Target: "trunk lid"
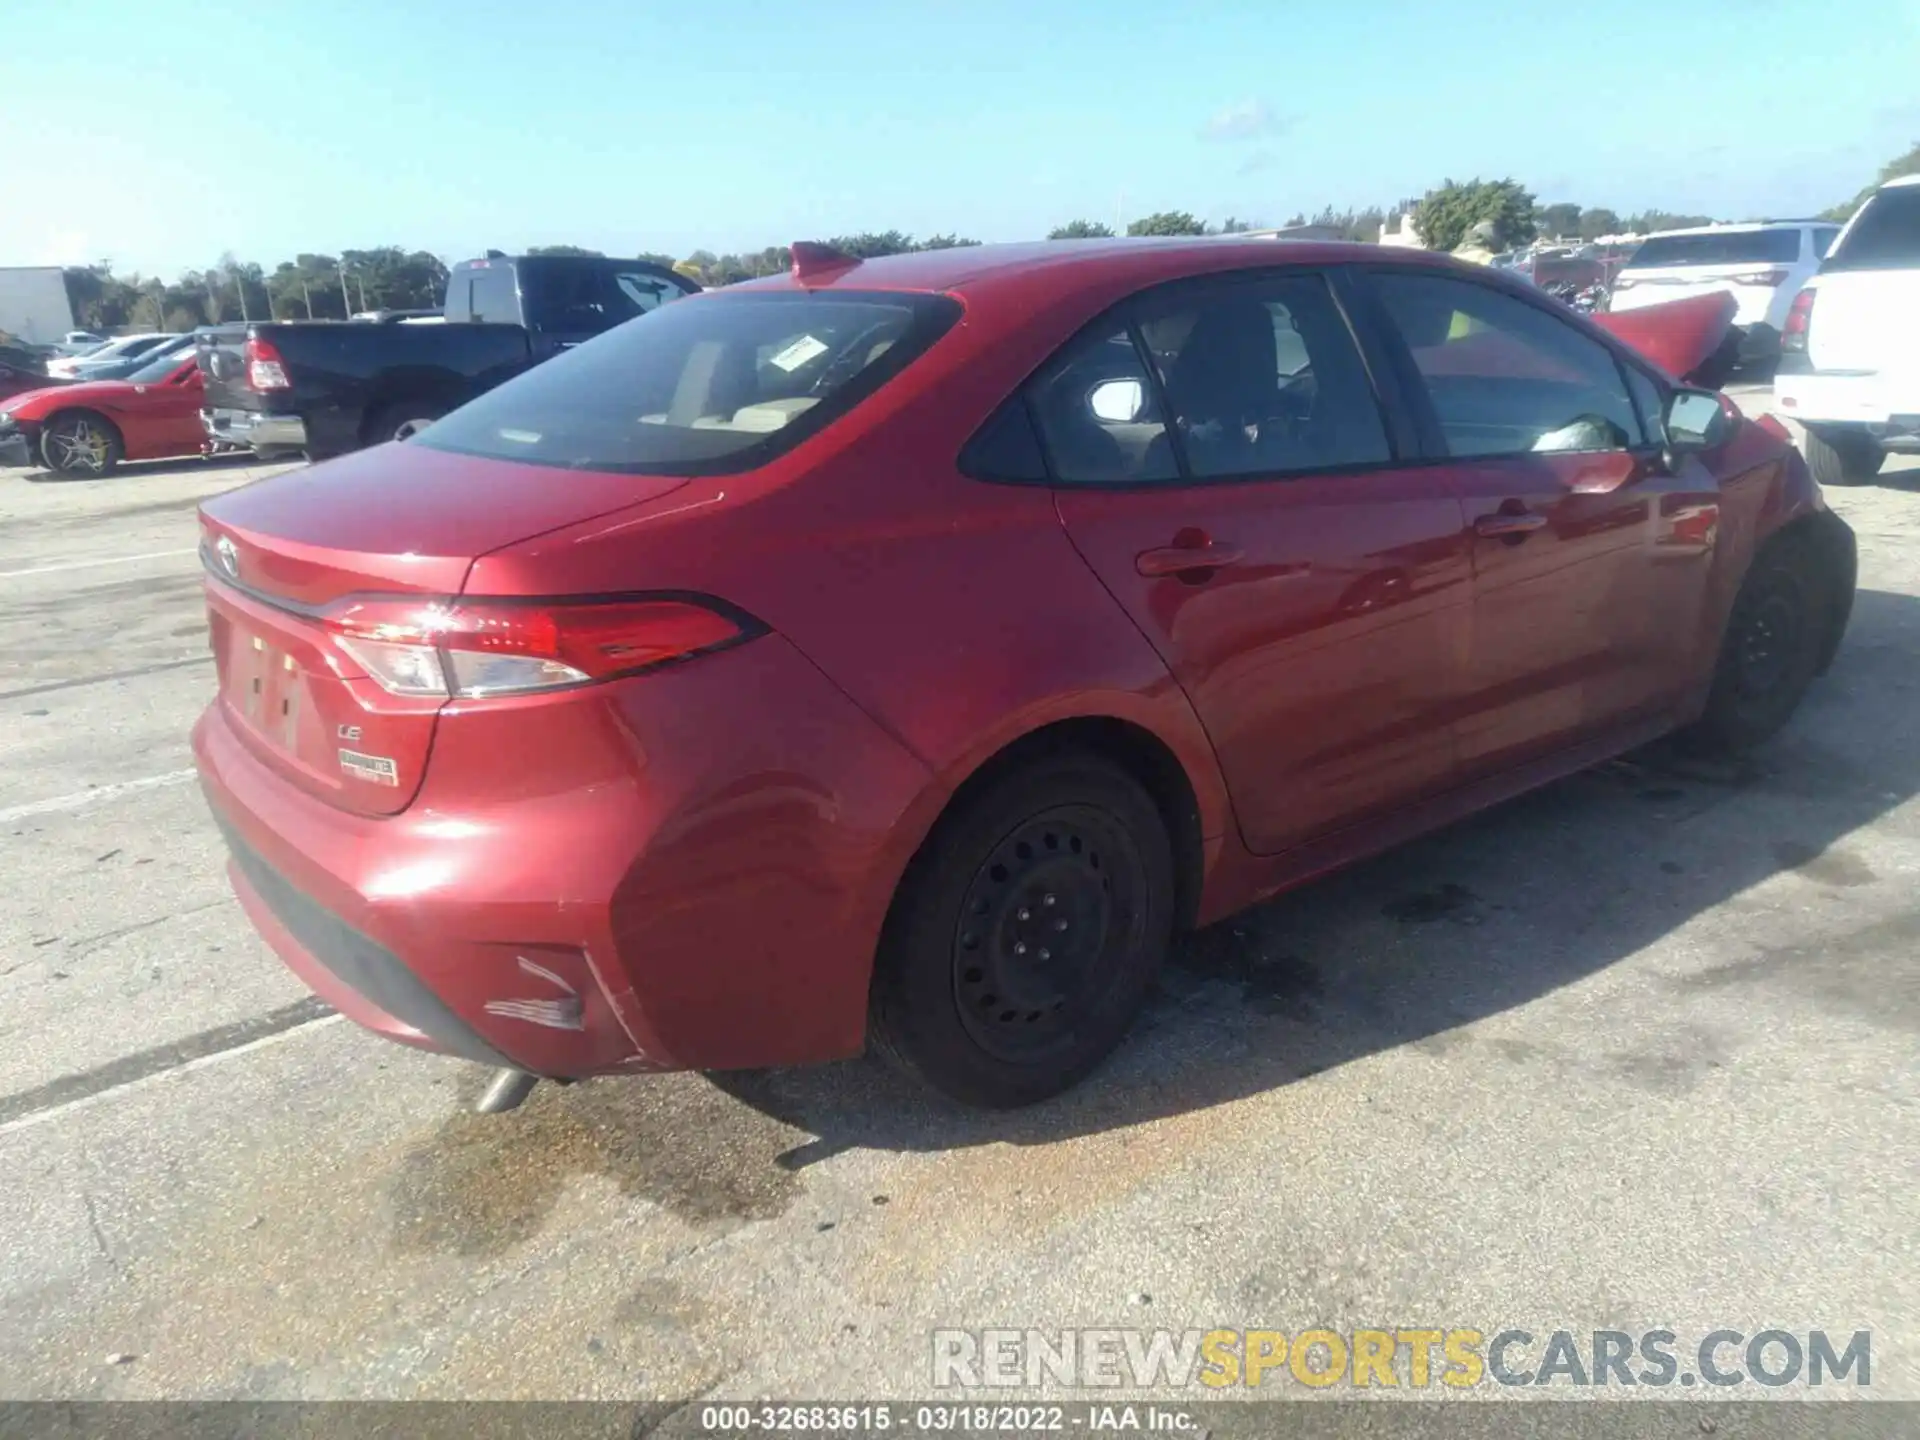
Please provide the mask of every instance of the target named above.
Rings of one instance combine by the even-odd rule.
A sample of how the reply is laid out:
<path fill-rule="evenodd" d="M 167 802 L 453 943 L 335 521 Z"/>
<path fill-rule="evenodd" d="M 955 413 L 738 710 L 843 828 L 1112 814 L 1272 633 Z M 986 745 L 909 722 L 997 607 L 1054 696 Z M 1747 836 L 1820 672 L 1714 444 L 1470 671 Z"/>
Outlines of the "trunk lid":
<path fill-rule="evenodd" d="M 370 815 L 398 814 L 418 792 L 444 697 L 398 696 L 381 687 L 337 640 L 328 619 L 350 612 L 359 597 L 378 596 L 429 605 L 459 596 L 474 559 L 492 550 L 668 494 L 686 483 L 682 478 L 562 471 L 390 443 L 326 465 L 288 473 L 214 498 L 200 509 L 211 641 L 217 662 L 220 705 L 230 725 L 265 763 L 298 787 L 343 809 Z"/>
<path fill-rule="evenodd" d="M 1623 312 L 1610 312 L 1593 316 L 1594 321 L 1678 379 L 1685 380 L 1715 355 L 1728 333 L 1738 309 L 1733 296 L 1719 292 Z"/>

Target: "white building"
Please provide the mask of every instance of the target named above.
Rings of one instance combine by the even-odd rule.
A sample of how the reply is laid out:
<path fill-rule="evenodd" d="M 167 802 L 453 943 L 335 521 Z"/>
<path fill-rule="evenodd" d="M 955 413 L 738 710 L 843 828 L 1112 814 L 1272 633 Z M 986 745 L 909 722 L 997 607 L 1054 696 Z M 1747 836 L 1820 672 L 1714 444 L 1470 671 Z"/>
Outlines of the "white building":
<path fill-rule="evenodd" d="M 1379 243 L 1385 246 L 1425 249 L 1425 245 L 1415 225 L 1411 211 L 1406 211 L 1398 215 L 1396 229 L 1383 222 L 1380 230 Z"/>
<path fill-rule="evenodd" d="M 31 344 L 54 344 L 75 327 L 62 270 L 58 267 L 0 267 L 0 329 Z"/>

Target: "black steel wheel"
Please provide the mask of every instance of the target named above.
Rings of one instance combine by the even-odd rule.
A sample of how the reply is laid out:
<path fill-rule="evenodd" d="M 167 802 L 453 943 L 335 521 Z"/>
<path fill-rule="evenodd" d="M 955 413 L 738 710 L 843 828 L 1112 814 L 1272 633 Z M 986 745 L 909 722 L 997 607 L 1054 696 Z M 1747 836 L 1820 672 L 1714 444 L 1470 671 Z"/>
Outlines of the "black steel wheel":
<path fill-rule="evenodd" d="M 1737 597 L 1725 631 L 1706 710 L 1694 734 L 1713 748 L 1738 751 L 1752 748 L 1774 735 L 1797 709 L 1819 667 L 1831 614 L 1833 578 L 1822 568 L 1816 549 L 1791 536 L 1765 548 L 1753 563 Z"/>
<path fill-rule="evenodd" d="M 964 1103 L 1000 1107 L 1032 1103 L 1074 1085 L 1118 1044 L 1138 1011 L 1171 935 L 1174 899 L 1173 860 L 1166 828 L 1151 797 L 1129 774 L 1098 756 L 1057 756 L 1009 773 L 966 799 L 936 828 L 897 896 L 874 982 L 872 1029 L 877 1048 L 922 1081 Z"/>

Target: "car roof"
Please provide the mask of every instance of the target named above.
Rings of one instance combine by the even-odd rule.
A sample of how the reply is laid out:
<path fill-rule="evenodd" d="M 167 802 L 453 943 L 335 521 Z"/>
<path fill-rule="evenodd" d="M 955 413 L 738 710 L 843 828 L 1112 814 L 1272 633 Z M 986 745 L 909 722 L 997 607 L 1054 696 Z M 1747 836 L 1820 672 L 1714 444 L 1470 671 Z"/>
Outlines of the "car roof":
<path fill-rule="evenodd" d="M 1890 188 L 1920 185 L 1920 172 L 1897 177 L 1884 182 L 1880 188 Z"/>
<path fill-rule="evenodd" d="M 898 290 L 960 293 L 1043 280 L 1047 291 L 1133 289 L 1191 276 L 1256 267 L 1401 262 L 1449 267 L 1461 263 L 1433 252 L 1357 243 L 1226 237 L 1152 237 L 1028 242 L 958 247 L 873 258 L 799 279 L 790 272 L 725 287 L 721 292 Z"/>

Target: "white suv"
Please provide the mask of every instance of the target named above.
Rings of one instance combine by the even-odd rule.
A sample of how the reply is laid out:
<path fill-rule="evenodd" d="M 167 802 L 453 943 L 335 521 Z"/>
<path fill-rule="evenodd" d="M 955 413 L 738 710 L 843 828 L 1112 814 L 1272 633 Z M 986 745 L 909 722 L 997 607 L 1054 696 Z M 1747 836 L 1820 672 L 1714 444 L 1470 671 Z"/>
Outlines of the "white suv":
<path fill-rule="evenodd" d="M 1775 390 L 1777 409 L 1805 426 L 1804 452 L 1815 477 L 1826 484 L 1861 483 L 1876 474 L 1889 451 L 1920 451 L 1920 174 L 1889 182 L 1874 193 L 1848 223 L 1817 276 L 1795 300 L 1787 321 Z"/>
<path fill-rule="evenodd" d="M 1766 363 L 1776 357 L 1790 304 L 1798 291 L 1815 274 L 1841 226 L 1825 221 L 1766 221 L 1656 233 L 1643 241 L 1614 279 L 1608 308 L 1616 313 L 1710 293 L 1731 293 L 1739 304 L 1735 320 L 1741 362 Z"/>

